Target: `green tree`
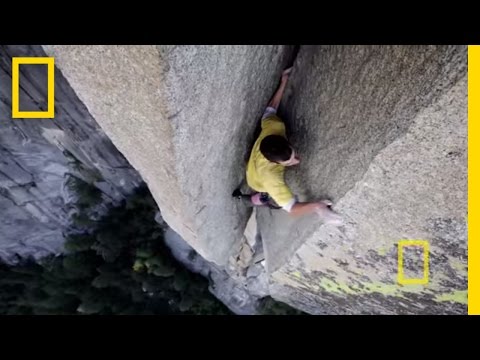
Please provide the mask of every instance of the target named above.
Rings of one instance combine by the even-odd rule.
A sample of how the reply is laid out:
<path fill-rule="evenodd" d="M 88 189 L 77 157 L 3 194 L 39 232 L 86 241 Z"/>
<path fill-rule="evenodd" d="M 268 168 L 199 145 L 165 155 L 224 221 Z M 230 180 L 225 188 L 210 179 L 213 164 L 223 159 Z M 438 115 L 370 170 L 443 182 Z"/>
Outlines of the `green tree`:
<path fill-rule="evenodd" d="M 89 219 L 89 209 L 97 204 L 98 194 L 95 190 L 87 189 L 92 186 L 78 179 L 73 181 L 78 191 L 80 212 L 75 217 L 82 220 L 80 224 L 89 226 L 87 233 L 67 235 L 65 246 L 66 252 L 60 256 L 49 256 L 36 263 L 31 259 L 22 259 L 17 265 L 8 265 L 0 262 L 0 314 L 207 314 L 229 314 L 229 310 L 208 291 L 208 281 L 199 275 L 191 273 L 175 260 L 163 240 L 163 229 L 154 219 L 157 208 L 146 186 L 142 186 L 118 206 L 110 208 L 104 217 L 96 221 Z"/>

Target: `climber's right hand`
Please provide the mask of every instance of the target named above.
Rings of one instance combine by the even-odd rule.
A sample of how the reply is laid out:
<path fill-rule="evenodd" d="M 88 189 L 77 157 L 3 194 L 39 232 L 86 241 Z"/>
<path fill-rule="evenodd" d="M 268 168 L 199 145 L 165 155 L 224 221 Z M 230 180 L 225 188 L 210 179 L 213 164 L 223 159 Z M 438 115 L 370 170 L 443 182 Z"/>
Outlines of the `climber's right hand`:
<path fill-rule="evenodd" d="M 281 80 L 283 81 L 287 81 L 293 68 L 294 67 L 292 67 L 285 69 L 282 73 L 282 75 Z"/>
<path fill-rule="evenodd" d="M 335 225 L 341 225 L 343 224 L 343 220 L 341 216 L 337 213 L 331 209 L 332 202 L 329 200 L 323 200 L 318 202 L 317 202 L 315 207 L 315 211 L 319 216 L 324 223 Z"/>

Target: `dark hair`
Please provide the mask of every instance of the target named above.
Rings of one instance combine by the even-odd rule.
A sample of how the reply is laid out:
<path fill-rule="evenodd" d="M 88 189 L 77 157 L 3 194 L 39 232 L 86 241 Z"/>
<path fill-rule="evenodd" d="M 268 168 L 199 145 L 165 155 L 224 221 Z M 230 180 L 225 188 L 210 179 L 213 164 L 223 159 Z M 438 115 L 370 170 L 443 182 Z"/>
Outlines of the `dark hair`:
<path fill-rule="evenodd" d="M 293 151 L 289 143 L 285 137 L 278 135 L 269 135 L 262 140 L 260 144 L 260 151 L 269 161 L 276 162 L 286 161 L 290 159 Z"/>

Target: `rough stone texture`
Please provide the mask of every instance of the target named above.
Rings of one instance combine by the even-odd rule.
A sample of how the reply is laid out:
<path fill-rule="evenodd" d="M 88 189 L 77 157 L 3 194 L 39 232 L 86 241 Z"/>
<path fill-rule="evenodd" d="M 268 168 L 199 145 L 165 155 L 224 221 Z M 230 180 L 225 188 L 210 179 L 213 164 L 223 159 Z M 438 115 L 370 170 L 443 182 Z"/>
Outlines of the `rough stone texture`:
<path fill-rule="evenodd" d="M 55 102 L 56 114 L 55 119 L 11 119 L 11 58 L 15 56 L 46 56 L 40 46 L 0 46 L 0 257 L 8 261 L 15 261 L 15 255 L 40 257 L 61 251 L 63 247 L 63 232 L 68 224 L 69 202 L 73 199 L 66 186 L 71 174 L 82 177 L 87 181 L 93 183 L 102 191 L 105 202 L 118 201 L 140 183 L 141 179 L 110 141 L 95 122 L 83 104 L 79 100 L 58 69 L 55 70 Z M 20 66 L 20 100 L 21 110 L 43 110 L 46 106 L 46 72 L 38 66 Z M 68 159 L 63 152 L 67 151 L 72 155 Z"/>
<path fill-rule="evenodd" d="M 165 241 L 171 250 L 174 257 L 191 271 L 198 273 L 209 279 L 210 282 L 209 291 L 221 301 L 233 312 L 238 315 L 253 315 L 258 314 L 260 306 L 260 299 L 268 294 L 268 279 L 265 269 L 260 265 L 254 265 L 249 268 L 249 273 L 245 276 L 236 276 L 226 271 L 226 269 L 204 259 L 176 233 L 172 229 L 168 228 L 165 233 Z"/>
<path fill-rule="evenodd" d="M 231 193 L 241 182 L 244 176 L 243 163 L 258 119 L 277 83 L 281 69 L 285 62 L 288 48 L 284 46 L 44 46 L 45 51 L 56 58 L 56 62 L 96 120 L 146 181 L 167 223 L 205 258 L 224 266 L 229 257 L 239 249 L 249 213 L 242 205 L 232 200 Z"/>
<path fill-rule="evenodd" d="M 260 209 L 256 216 L 265 253 L 271 296 L 310 313 L 466 313 L 466 207 L 467 203 L 466 126 L 466 46 L 302 46 L 300 50 L 280 114 L 285 118 L 291 139 L 298 149 L 303 160 L 297 168 L 286 170 L 287 181 L 302 200 L 326 197 L 335 200 L 335 208 L 345 216 L 346 225 L 338 228 L 322 225 L 314 215 L 295 220 L 284 212 Z M 279 73 L 289 55 L 290 47 L 271 46 L 45 46 L 97 121 L 148 183 L 167 223 L 207 260 L 224 266 L 230 257 L 238 255 L 249 213 L 243 204 L 232 201 L 230 194 L 244 177 L 243 161 L 262 110 L 276 86 Z M 397 242 L 402 239 L 424 239 L 430 243 L 430 279 L 427 285 L 397 285 Z M 258 269 L 252 266 L 245 274 L 259 278 Z M 410 273 L 415 273 L 414 262 L 407 259 L 405 265 Z M 264 282 L 255 281 L 259 293 L 264 293 Z"/>
<path fill-rule="evenodd" d="M 282 212 L 260 209 L 257 219 L 265 249 L 272 297 L 314 314 L 331 313 L 466 313 L 467 267 L 467 236 L 466 225 L 467 203 L 467 105 L 466 46 L 324 46 L 301 47 L 290 84 L 284 114 L 290 129 L 291 140 L 298 148 L 303 162 L 295 169 L 287 169 L 287 181 L 302 200 L 327 196 L 335 201 L 335 209 L 344 215 L 346 225 L 338 228 L 321 224 L 314 215 L 295 220 Z M 430 269 L 428 285 L 397 285 L 397 242 L 402 239 L 424 239 L 430 243 Z M 405 267 L 413 266 L 407 258 Z"/>

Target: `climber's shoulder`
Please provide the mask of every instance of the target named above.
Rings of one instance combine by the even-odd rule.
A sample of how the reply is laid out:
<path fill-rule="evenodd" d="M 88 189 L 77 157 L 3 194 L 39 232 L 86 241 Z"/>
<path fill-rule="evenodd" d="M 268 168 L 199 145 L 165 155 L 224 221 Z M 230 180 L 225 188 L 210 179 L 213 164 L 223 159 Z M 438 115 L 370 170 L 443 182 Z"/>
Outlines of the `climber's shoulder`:
<path fill-rule="evenodd" d="M 276 115 L 272 115 L 263 119 L 261 124 L 262 130 L 263 135 L 278 135 L 285 136 L 285 125 L 281 118 Z"/>

